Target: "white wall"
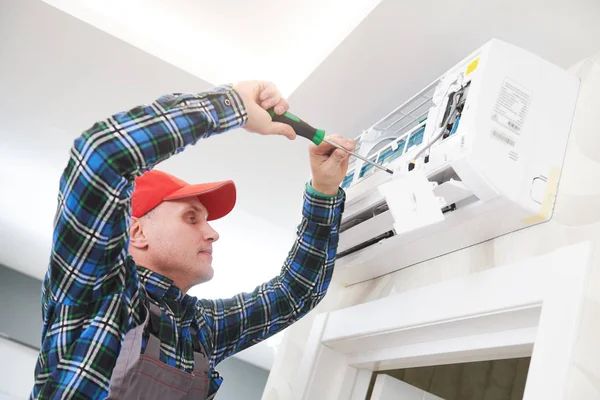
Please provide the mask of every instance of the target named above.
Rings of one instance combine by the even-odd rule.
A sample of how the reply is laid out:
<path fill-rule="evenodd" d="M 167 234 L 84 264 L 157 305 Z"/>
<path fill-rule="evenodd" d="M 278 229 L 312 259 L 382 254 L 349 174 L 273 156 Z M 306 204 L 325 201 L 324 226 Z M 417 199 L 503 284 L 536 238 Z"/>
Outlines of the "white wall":
<path fill-rule="evenodd" d="M 38 354 L 37 351 L 22 345 L 17 344 L 13 342 L 0 337 L 0 400 L 15 400 L 28 398 L 33 387 L 34 379 L 34 369 Z"/>
<path fill-rule="evenodd" d="M 234 358 L 228 358 L 219 364 L 216 368 L 224 378 L 224 382 L 214 400 L 237 400 L 241 399 L 248 400 L 260 400 L 270 372 Z"/>
<path fill-rule="evenodd" d="M 42 326 L 41 297 L 42 282 L 40 280 L 33 278 L 0 264 L 0 334 L 15 339 L 19 342 L 36 348 L 40 346 Z"/>

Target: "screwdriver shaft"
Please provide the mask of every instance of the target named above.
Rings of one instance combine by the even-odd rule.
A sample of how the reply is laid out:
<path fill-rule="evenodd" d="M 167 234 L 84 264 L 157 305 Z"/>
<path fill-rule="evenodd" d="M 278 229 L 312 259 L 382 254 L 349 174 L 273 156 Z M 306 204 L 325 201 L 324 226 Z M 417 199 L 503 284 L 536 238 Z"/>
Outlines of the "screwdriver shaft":
<path fill-rule="evenodd" d="M 325 142 L 335 147 L 344 151 L 353 156 L 382 170 L 387 172 L 388 173 L 393 175 L 393 171 L 379 164 L 373 162 L 356 153 L 351 151 L 336 143 L 327 139 L 323 139 L 323 142 Z"/>

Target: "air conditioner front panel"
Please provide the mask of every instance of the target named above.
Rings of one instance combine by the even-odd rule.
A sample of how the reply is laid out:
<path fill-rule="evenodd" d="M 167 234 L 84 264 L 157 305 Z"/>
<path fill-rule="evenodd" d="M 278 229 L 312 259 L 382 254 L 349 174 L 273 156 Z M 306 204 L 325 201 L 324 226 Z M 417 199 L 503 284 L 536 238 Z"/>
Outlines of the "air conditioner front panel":
<path fill-rule="evenodd" d="M 578 94 L 579 80 L 560 68 L 527 51 L 498 40 L 491 40 L 363 133 L 358 139 L 361 154 L 382 163 L 396 172 L 393 177 L 380 170 L 365 168 L 361 161 L 356 161 L 349 179 L 345 180 L 347 199 L 340 235 L 340 250 L 343 256 L 337 259 L 336 272 L 348 284 L 371 278 L 550 219 Z M 371 218 L 355 219 L 370 210 L 386 204 L 389 211 L 374 213 Z M 424 180 L 432 185 L 419 184 L 419 193 L 410 189 Z M 427 189 L 439 202 L 423 195 Z M 418 201 L 429 198 L 426 208 Z"/>

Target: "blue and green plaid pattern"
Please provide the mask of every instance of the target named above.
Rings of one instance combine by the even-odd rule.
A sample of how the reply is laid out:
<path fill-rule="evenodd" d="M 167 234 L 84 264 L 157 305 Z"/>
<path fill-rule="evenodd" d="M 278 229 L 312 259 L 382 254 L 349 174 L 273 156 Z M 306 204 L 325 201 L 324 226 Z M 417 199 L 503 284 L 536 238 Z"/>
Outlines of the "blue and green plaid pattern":
<path fill-rule="evenodd" d="M 247 120 L 245 108 L 238 94 L 229 86 L 222 86 L 201 94 L 175 94 L 163 96 L 151 104 L 137 107 L 96 123 L 74 142 L 68 164 L 61 178 L 50 263 L 42 289 L 43 327 L 41 349 L 35 371 L 35 384 L 30 399 L 94 399 L 106 397 L 111 376 L 125 333 L 143 321 L 146 295 L 161 308 L 161 361 L 191 373 L 193 366 L 193 352 L 189 326 L 195 327 L 199 338 L 209 354 L 211 366 L 209 399 L 213 397 L 223 380 L 213 368 L 224 359 L 277 333 L 303 316 L 324 297 L 332 274 L 338 239 L 338 229 L 345 197 L 342 190 L 337 197 L 326 197 L 307 190 L 296 240 L 278 276 L 248 293 L 243 293 L 229 299 L 207 300 L 184 295 L 168 278 L 136 265 L 128 252 L 131 197 L 136 177 L 200 139 L 244 125 Z"/>

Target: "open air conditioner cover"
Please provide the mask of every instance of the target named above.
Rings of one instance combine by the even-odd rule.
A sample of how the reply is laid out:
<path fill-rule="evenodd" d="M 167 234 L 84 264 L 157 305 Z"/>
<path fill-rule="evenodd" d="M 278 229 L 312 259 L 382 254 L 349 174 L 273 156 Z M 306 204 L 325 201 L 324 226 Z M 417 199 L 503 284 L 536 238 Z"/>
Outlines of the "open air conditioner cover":
<path fill-rule="evenodd" d="M 356 159 L 342 184 L 347 193 L 347 202 L 342 221 L 335 278 L 344 284 L 356 283 L 550 219 L 578 94 L 579 78 L 527 51 L 499 40 L 491 40 L 357 137 L 357 150 L 362 156 L 396 171 L 392 176 Z"/>

